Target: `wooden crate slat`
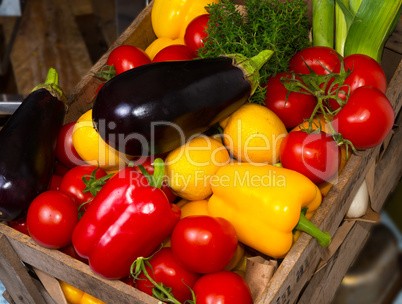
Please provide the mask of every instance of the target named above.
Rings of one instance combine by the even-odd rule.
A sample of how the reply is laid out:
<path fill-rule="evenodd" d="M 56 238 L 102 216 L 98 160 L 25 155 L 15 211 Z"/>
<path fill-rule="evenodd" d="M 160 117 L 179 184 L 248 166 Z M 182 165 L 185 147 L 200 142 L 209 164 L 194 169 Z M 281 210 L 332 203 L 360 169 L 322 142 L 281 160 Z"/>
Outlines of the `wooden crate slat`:
<path fill-rule="evenodd" d="M 29 237 L 3 224 L 0 224 L 0 233 L 4 237 L 6 236 L 11 245 L 20 259 L 26 263 L 39 269 L 82 290 L 107 303 L 136 304 L 146 303 L 157 304 L 157 300 L 118 280 L 111 280 L 103 279 L 92 272 L 89 266 L 64 254 L 57 250 L 52 250 L 44 248 L 37 244 Z"/>
<path fill-rule="evenodd" d="M 342 281 L 343 277 L 366 242 L 369 236 L 371 228 L 375 224 L 368 222 L 360 222 L 356 221 L 353 227 L 344 240 L 339 248 L 324 268 L 314 275 L 298 300 L 298 303 L 302 304 L 319 303 L 331 303 L 334 297 L 338 287 Z"/>
<path fill-rule="evenodd" d="M 20 260 L 19 254 L 15 252 L 12 246 L 5 235 L 1 233 L 0 238 L 0 278 L 6 289 L 9 295 L 13 298 L 14 302 L 18 304 L 22 303 L 31 304 L 47 304 L 35 285 L 32 278 L 30 276 Z"/>

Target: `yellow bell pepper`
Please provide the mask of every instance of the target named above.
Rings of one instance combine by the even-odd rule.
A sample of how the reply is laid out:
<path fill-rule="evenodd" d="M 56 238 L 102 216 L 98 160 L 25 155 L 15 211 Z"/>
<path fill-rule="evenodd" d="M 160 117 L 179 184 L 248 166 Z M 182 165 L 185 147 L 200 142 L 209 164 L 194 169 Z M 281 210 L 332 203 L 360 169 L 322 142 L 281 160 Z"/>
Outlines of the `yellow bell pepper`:
<path fill-rule="evenodd" d="M 60 286 L 66 299 L 68 303 L 73 304 L 106 304 L 106 303 L 94 297 L 63 281 L 59 280 Z"/>
<path fill-rule="evenodd" d="M 152 26 L 155 34 L 158 38 L 162 37 L 174 39 L 183 38 L 188 24 L 197 16 L 208 13 L 205 8 L 208 4 L 219 3 L 219 0 L 155 0 L 152 8 L 151 17 Z"/>
<path fill-rule="evenodd" d="M 319 188 L 306 177 L 295 171 L 275 166 L 246 163 L 231 163 L 219 169 L 211 181 L 213 193 L 209 200 L 208 207 L 209 215 L 226 218 L 234 225 L 240 242 L 262 253 L 275 258 L 283 258 L 293 245 L 293 229 L 302 230 L 317 238 L 321 246 L 328 246 L 331 240 L 329 233 L 321 231 L 308 220 L 321 203 L 322 197 Z M 304 207 L 308 208 L 305 217 L 302 212 Z"/>
<path fill-rule="evenodd" d="M 181 219 L 182 219 L 189 216 L 196 215 L 208 215 L 208 200 L 199 200 L 197 201 L 189 201 L 184 204 L 183 203 L 180 205 L 178 204 L 181 210 Z"/>

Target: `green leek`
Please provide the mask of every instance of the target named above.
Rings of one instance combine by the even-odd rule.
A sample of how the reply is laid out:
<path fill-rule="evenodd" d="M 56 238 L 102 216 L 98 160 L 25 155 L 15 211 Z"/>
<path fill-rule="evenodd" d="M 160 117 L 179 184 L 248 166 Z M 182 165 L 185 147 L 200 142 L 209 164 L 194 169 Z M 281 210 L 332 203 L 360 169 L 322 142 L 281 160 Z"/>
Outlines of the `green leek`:
<path fill-rule="evenodd" d="M 325 46 L 333 48 L 334 46 L 334 26 L 335 0 L 313 0 L 312 4 L 313 4 L 312 10 L 313 14 L 312 28 L 313 34 L 313 46 Z"/>
<path fill-rule="evenodd" d="M 344 44 L 347 36 L 348 28 L 345 16 L 342 10 L 342 8 L 338 2 L 336 2 L 335 5 L 335 49 L 339 54 L 343 56 L 344 52 Z M 347 9 L 349 8 L 349 4 L 348 0 L 340 0 L 344 4 Z"/>
<path fill-rule="evenodd" d="M 344 48 L 344 56 L 358 53 L 367 55 L 379 62 L 381 61 L 384 45 L 394 29 L 397 23 L 395 20 L 398 19 L 401 12 L 402 0 L 363 0 L 359 7 L 349 28 Z"/>
<path fill-rule="evenodd" d="M 359 7 L 363 0 L 349 0 L 349 8 L 352 14 L 355 15 L 357 12 Z"/>

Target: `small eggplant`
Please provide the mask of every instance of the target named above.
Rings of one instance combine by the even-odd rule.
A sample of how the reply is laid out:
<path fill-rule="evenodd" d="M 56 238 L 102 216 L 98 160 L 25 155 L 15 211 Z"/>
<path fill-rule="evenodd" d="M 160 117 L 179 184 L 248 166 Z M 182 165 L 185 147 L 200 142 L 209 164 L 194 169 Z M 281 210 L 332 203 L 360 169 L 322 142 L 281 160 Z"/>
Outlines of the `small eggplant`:
<path fill-rule="evenodd" d="M 134 68 L 118 75 L 107 82 L 100 90 L 94 102 L 92 116 L 94 124 L 102 138 L 111 146 L 123 153 L 135 156 L 143 156 L 160 153 L 166 153 L 180 146 L 190 137 L 205 131 L 214 124 L 227 117 L 247 101 L 259 85 L 259 70 L 272 55 L 272 51 L 266 50 L 249 59 L 239 54 L 222 56 L 217 58 L 201 59 L 186 61 L 177 61 L 157 62 Z"/>
<path fill-rule="evenodd" d="M 22 102 L 0 131 L 0 220 L 11 221 L 24 214 L 32 201 L 36 196 L 47 189 L 53 170 L 55 159 L 55 148 L 58 135 L 63 124 L 66 108 L 64 95 L 58 85 L 58 75 L 55 69 L 50 69 L 45 83 L 36 87 Z"/>

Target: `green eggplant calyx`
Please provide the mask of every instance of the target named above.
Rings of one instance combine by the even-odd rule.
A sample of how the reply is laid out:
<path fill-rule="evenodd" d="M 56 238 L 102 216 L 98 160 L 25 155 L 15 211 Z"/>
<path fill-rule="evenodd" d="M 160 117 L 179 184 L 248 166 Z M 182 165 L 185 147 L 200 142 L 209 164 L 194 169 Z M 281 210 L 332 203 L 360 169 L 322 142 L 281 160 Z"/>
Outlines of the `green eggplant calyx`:
<path fill-rule="evenodd" d="M 232 58 L 234 62 L 233 65 L 243 70 L 244 75 L 246 79 L 250 82 L 251 88 L 251 92 L 250 96 L 253 95 L 260 84 L 260 76 L 259 71 L 263 66 L 273 55 L 275 51 L 269 50 L 264 50 L 251 58 L 249 58 L 241 54 L 233 54 L 223 55 L 226 57 Z"/>
<path fill-rule="evenodd" d="M 66 98 L 62 89 L 59 85 L 59 76 L 55 68 L 50 68 L 47 75 L 45 82 L 34 87 L 35 88 L 31 91 L 33 92 L 35 91 L 43 88 L 49 91 L 51 95 L 62 101 L 65 105 L 66 103 Z"/>

